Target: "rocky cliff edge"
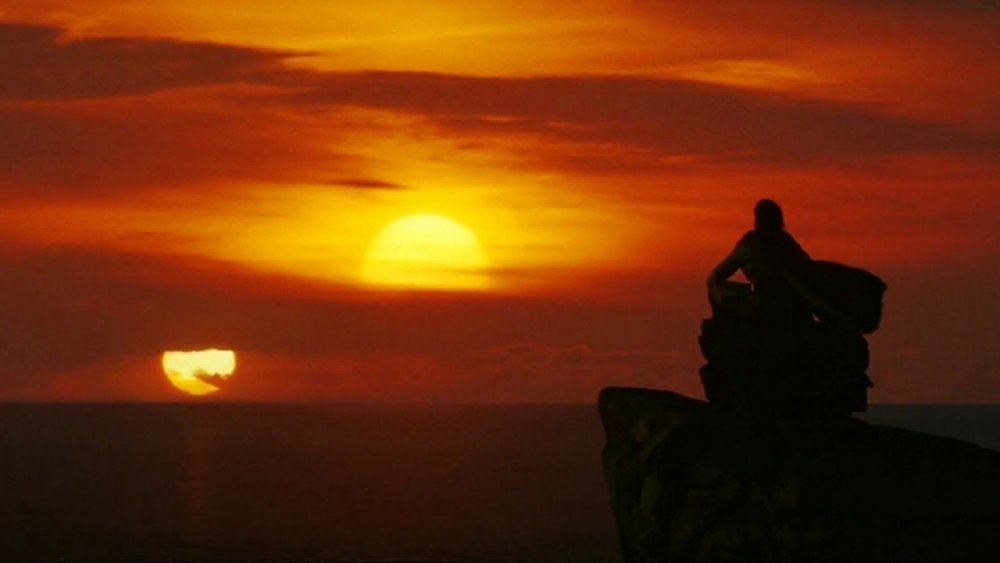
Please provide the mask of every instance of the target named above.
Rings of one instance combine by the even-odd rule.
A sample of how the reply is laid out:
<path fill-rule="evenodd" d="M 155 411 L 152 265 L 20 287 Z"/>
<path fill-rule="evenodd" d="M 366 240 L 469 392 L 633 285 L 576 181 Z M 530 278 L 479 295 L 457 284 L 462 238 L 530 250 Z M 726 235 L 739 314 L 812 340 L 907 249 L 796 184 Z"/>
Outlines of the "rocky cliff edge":
<path fill-rule="evenodd" d="M 872 424 L 848 417 L 798 418 L 748 416 L 670 392 L 631 388 L 605 388 L 599 395 L 599 408 L 607 438 L 602 460 L 625 561 L 855 561 L 859 560 L 1000 561 L 1000 453 L 957 440 Z"/>

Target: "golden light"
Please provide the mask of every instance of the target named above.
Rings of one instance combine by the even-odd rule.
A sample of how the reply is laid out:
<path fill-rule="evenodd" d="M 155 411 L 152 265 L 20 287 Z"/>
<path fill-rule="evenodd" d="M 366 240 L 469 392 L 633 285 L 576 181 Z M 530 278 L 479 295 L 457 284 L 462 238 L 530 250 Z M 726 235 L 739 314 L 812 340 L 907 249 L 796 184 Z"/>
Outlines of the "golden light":
<path fill-rule="evenodd" d="M 384 287 L 416 289 L 454 289 L 467 290 L 484 289 L 490 286 L 488 259 L 478 238 L 469 228 L 447 217 L 433 214 L 418 214 L 404 217 L 394 221 L 383 229 L 370 244 L 364 257 L 361 278 L 365 284 Z"/>
<path fill-rule="evenodd" d="M 199 351 L 167 351 L 163 353 L 162 362 L 164 372 L 171 383 L 178 389 L 192 395 L 205 395 L 218 391 L 233 374 L 236 366 L 235 352 L 231 350 L 208 349 Z"/>

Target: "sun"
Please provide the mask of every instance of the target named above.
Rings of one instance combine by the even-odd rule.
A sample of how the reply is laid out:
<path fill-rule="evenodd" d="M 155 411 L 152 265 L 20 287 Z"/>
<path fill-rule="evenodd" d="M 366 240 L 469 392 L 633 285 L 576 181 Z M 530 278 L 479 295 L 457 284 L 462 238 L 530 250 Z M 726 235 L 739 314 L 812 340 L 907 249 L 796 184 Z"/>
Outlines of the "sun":
<path fill-rule="evenodd" d="M 163 353 L 162 364 L 164 372 L 171 384 L 180 390 L 192 395 L 206 395 L 219 391 L 235 371 L 236 363 L 235 351 L 229 350 L 208 349 L 197 351 L 167 351 Z"/>
<path fill-rule="evenodd" d="M 477 290 L 489 288 L 490 283 L 488 259 L 481 243 L 473 231 L 455 220 L 437 214 L 417 214 L 399 218 L 383 228 L 370 244 L 365 254 L 360 276 L 363 283 L 372 286 L 386 288 L 432 290 Z"/>

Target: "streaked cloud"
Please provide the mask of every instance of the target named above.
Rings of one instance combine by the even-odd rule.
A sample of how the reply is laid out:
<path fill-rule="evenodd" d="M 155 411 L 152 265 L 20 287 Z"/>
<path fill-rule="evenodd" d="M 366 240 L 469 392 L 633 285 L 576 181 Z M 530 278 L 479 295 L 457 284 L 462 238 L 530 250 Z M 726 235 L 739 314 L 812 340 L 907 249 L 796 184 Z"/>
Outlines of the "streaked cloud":
<path fill-rule="evenodd" d="M 152 38 L 79 38 L 65 37 L 59 28 L 44 26 L 0 22 L 0 50 L 6 54 L 0 61 L 0 72 L 4 77 L 0 90 L 0 100 L 72 100 L 115 97 L 148 93 L 174 88 L 230 83 L 254 78 L 275 71 L 290 54 L 228 45 Z"/>
<path fill-rule="evenodd" d="M 8 186 L 8 194 L 14 198 L 67 196 L 88 197 L 172 186 L 186 186 L 195 191 L 226 181 L 317 181 L 343 172 L 344 155 L 339 155 L 293 117 L 278 115 L 250 104 L 236 109 L 216 93 L 183 91 L 146 97 L 85 103 L 0 106 L 0 180 Z"/>
<path fill-rule="evenodd" d="M 997 139 L 968 133 L 949 125 L 882 114 L 866 106 L 813 100 L 679 80 L 615 76 L 507 78 L 492 78 L 416 73 L 367 72 L 316 74 L 314 87 L 293 96 L 296 101 L 321 105 L 355 105 L 427 115 L 446 127 L 468 130 L 535 133 L 578 142 L 634 145 L 654 151 L 660 156 L 679 155 L 707 156 L 726 161 L 790 164 L 821 162 L 849 156 L 932 151 L 984 151 L 997 146 Z"/>

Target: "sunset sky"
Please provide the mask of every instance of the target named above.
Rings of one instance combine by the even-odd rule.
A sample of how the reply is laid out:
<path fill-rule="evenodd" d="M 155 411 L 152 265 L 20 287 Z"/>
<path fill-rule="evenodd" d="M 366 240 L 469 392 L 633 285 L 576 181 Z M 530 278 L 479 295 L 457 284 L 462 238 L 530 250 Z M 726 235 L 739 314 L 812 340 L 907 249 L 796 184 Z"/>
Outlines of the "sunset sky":
<path fill-rule="evenodd" d="M 641 385 L 701 396 L 697 334 L 707 311 L 704 277 L 751 225 L 753 202 L 767 196 L 782 203 L 789 229 L 812 256 L 868 268 L 889 283 L 882 329 L 870 337 L 875 402 L 998 402 L 1000 386 L 1000 5 L 974 0 L 764 0 L 757 2 L 645 0 L 368 1 L 14 0 L 0 7 L 0 400 L 196 400 L 171 387 L 159 363 L 164 350 L 231 349 L 237 353 L 237 373 L 213 400 L 450 401 L 592 401 L 604 385 Z M 383 230 L 396 220 L 415 215 L 448 220 L 440 235 L 457 242 L 452 271 L 414 289 L 375 262 L 402 245 Z"/>

